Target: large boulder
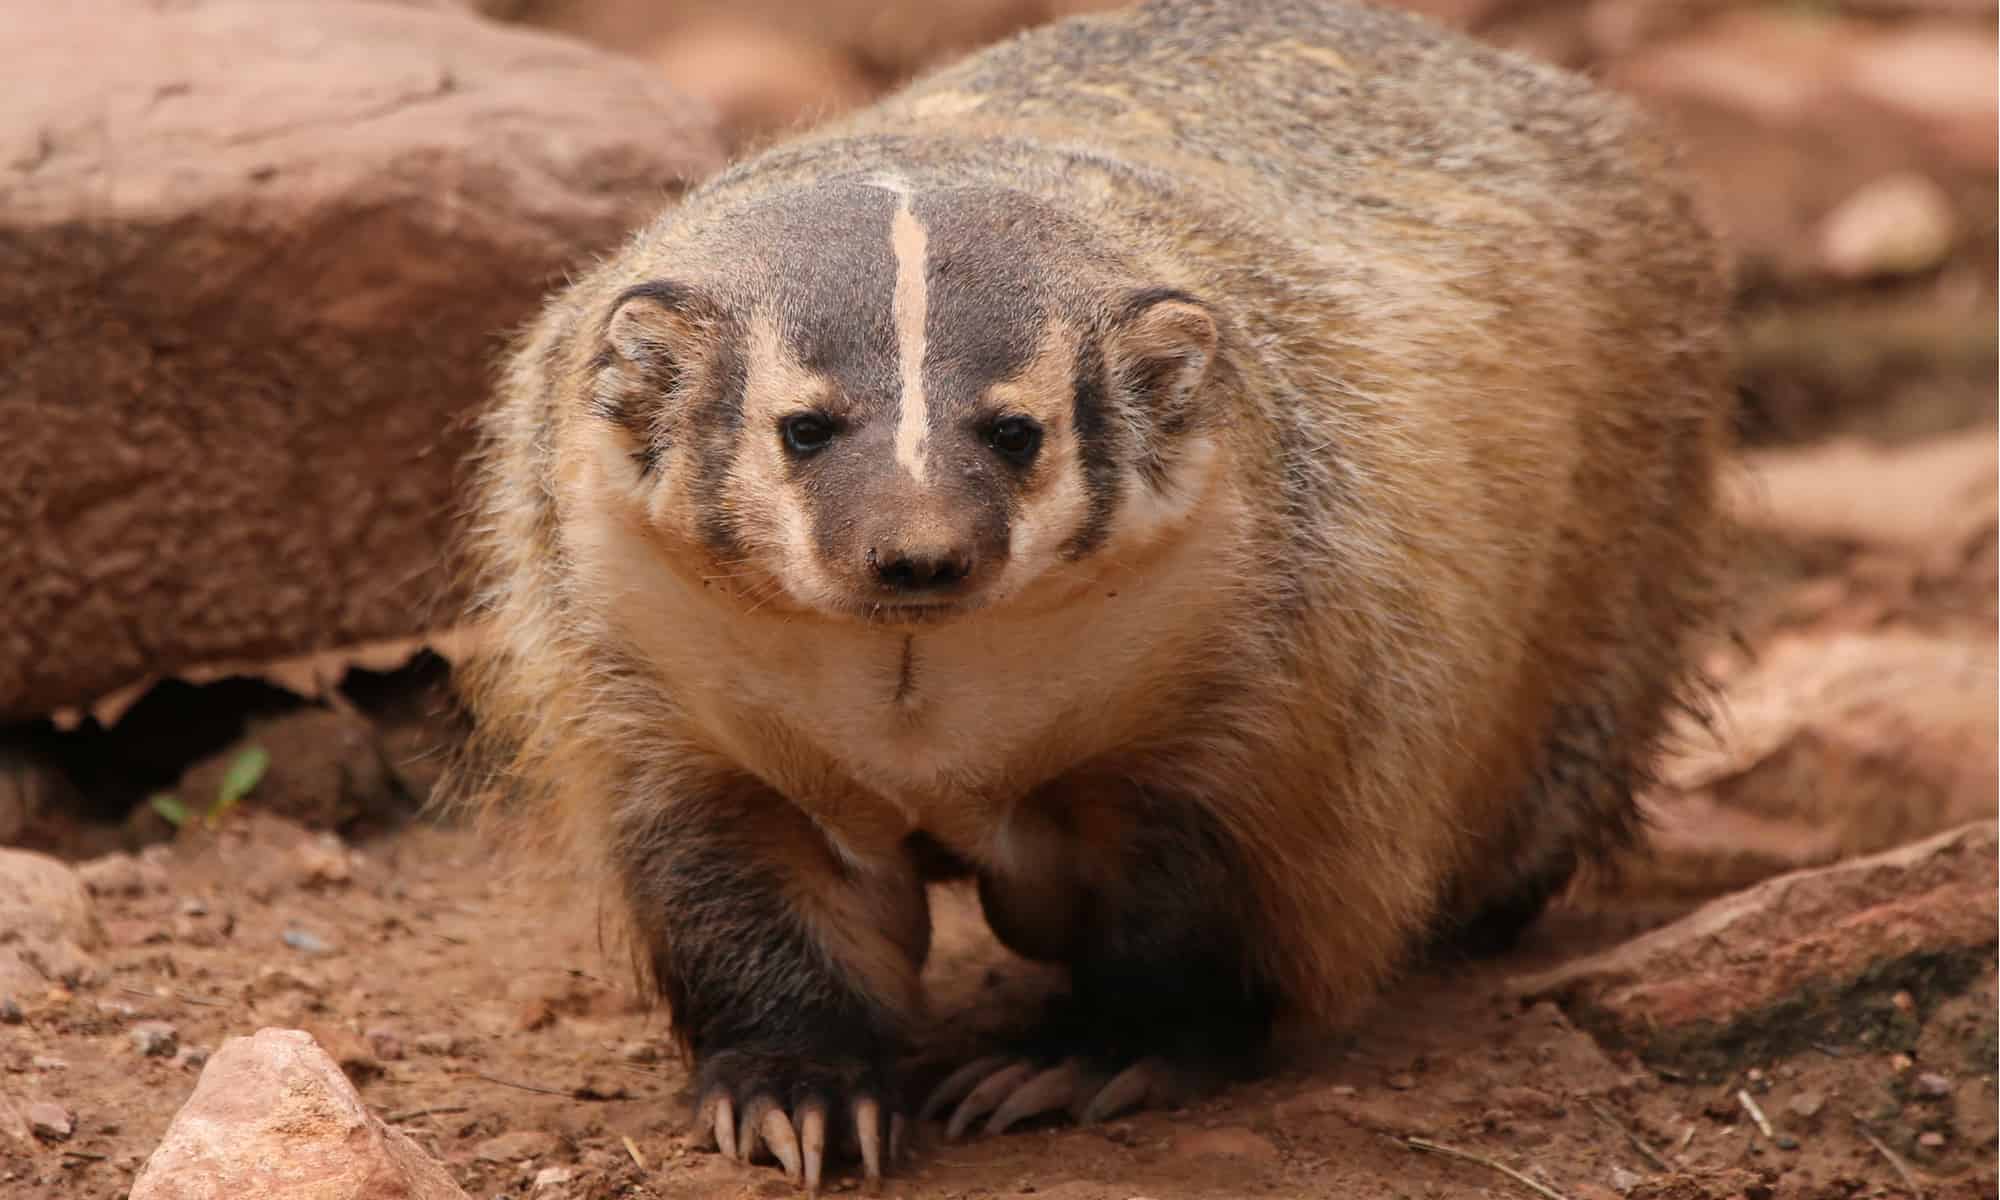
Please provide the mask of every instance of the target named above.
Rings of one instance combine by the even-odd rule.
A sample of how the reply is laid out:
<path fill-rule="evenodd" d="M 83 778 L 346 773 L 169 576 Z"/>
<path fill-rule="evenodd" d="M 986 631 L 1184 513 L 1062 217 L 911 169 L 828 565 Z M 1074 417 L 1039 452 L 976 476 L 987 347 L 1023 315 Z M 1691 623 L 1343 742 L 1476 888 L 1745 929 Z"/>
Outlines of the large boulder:
<path fill-rule="evenodd" d="M 413 633 L 440 619 L 448 598 L 440 565 L 469 410 L 488 389 L 496 353 L 564 270 L 605 249 L 722 161 L 711 115 L 648 66 L 441 7 L 374 3 L 282 4 L 214 0 L 196 5 L 0 5 L 0 43 L 10 47 L 8 101 L 0 113 L 0 546 L 0 720 L 87 701 L 133 681 L 193 664 L 281 655 Z"/>

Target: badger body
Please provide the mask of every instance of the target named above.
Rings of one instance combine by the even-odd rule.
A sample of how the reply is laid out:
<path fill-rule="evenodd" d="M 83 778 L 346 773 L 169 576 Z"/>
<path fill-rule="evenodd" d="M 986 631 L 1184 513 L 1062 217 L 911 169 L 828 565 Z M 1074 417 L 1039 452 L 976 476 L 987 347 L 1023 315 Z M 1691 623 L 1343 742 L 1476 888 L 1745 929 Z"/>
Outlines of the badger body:
<path fill-rule="evenodd" d="M 1417 949 L 1439 938 L 1504 942 L 1582 865 L 1630 840 L 1634 793 L 1690 680 L 1690 651 L 1704 624 L 1729 399 L 1721 334 L 1726 285 L 1662 140 L 1623 106 L 1576 79 L 1386 11 L 1317 0 L 1153 0 L 1032 31 L 935 73 L 873 108 L 771 147 L 705 184 L 556 297 L 518 348 L 487 419 L 472 547 L 488 651 L 466 676 L 486 767 L 470 790 L 574 836 L 569 853 L 603 868 L 696 1071 L 700 1123 L 740 1158 L 763 1148 L 815 1186 L 829 1135 L 879 1170 L 888 1128 L 909 1106 L 897 1068 L 921 1008 L 930 879 L 967 874 L 1006 944 L 1071 968 L 1071 1000 L 1040 1049 L 956 1073 L 938 1093 L 956 1131 L 1064 1106 L 1086 1117 L 1149 1101 L 1255 1054 L 1278 1014 L 1344 1021 Z"/>

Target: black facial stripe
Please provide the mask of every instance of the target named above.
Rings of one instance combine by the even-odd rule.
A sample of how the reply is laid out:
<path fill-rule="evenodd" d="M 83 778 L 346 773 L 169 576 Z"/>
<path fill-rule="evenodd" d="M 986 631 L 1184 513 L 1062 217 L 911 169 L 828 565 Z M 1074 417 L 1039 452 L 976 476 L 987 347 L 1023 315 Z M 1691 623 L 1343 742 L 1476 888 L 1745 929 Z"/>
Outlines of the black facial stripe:
<path fill-rule="evenodd" d="M 689 411 L 692 489 L 699 518 L 699 532 L 713 552 L 727 560 L 742 555 L 741 536 L 725 495 L 729 471 L 737 456 L 745 423 L 744 410 L 747 369 L 740 333 L 732 329 L 719 339 L 715 349 L 714 374 L 706 395 L 693 402 Z"/>
<path fill-rule="evenodd" d="M 1102 346 L 1095 336 L 1087 335 L 1079 348 L 1073 381 L 1073 428 L 1083 472 L 1087 503 L 1085 519 L 1061 550 L 1064 558 L 1079 559 L 1096 550 L 1105 540 L 1121 490 L 1110 409 L 1112 401 L 1106 389 L 1106 372 Z"/>

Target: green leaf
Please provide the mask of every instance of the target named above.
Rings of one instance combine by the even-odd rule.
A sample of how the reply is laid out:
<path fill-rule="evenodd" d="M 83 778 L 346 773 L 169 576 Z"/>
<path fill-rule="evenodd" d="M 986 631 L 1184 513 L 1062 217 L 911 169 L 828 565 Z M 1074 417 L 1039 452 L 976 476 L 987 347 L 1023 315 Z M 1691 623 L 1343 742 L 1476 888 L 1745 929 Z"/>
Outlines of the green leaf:
<path fill-rule="evenodd" d="M 212 829 L 223 815 L 254 789 L 265 773 L 270 761 L 268 752 L 260 746 L 253 746 L 246 749 L 232 761 L 219 786 L 217 799 L 205 818 L 205 823 Z"/>
<path fill-rule="evenodd" d="M 187 823 L 190 815 L 185 805 L 172 793 L 156 793 L 148 798 L 149 805 L 164 819 L 177 828 L 182 827 Z"/>

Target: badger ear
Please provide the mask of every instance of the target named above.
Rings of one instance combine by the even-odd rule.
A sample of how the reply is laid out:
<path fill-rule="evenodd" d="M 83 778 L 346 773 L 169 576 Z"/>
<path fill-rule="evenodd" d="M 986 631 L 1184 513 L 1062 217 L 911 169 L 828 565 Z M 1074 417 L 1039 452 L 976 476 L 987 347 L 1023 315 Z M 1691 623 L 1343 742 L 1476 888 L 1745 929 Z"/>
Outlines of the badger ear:
<path fill-rule="evenodd" d="M 596 413 L 623 432 L 642 475 L 651 475 L 683 429 L 685 409 L 714 375 L 726 331 L 723 310 L 701 291 L 673 281 L 659 280 L 628 287 L 613 303 L 603 323 L 600 348 L 593 362 L 592 405 Z"/>
<path fill-rule="evenodd" d="M 627 288 L 614 302 L 606 323 L 604 338 L 607 350 L 642 372 L 683 370 L 711 352 L 720 333 L 721 309 L 707 295 L 686 284 L 668 280 L 655 280 Z"/>
<path fill-rule="evenodd" d="M 1207 306 L 1193 295 L 1170 289 L 1145 289 L 1129 296 L 1114 316 L 1105 345 L 1107 366 L 1118 389 L 1163 416 L 1183 413 L 1209 372 L 1218 344 L 1218 326 Z"/>

